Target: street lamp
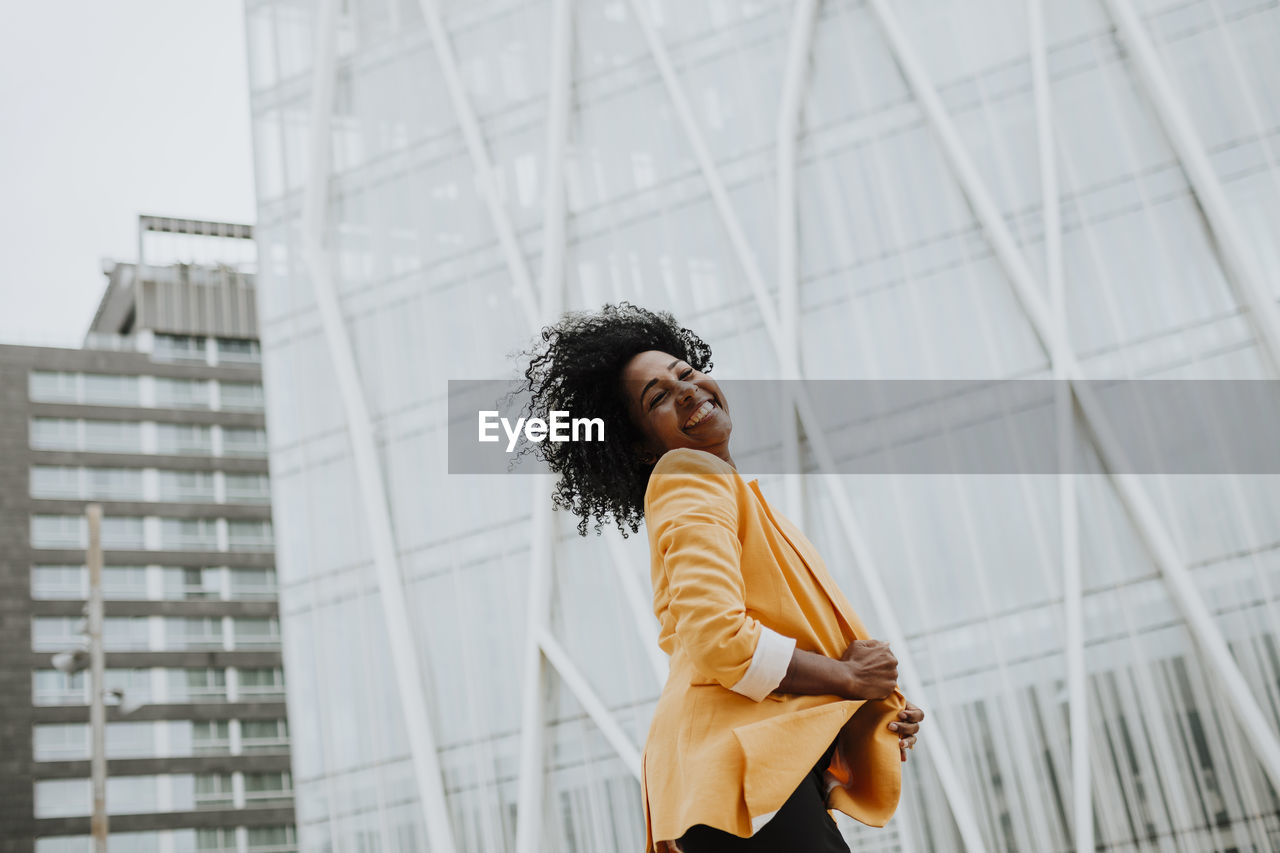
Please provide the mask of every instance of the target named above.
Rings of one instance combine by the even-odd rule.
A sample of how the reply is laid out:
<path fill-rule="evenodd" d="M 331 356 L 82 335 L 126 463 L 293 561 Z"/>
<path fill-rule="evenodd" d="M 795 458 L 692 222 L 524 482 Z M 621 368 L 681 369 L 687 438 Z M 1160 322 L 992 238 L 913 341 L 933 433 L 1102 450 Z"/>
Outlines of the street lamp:
<path fill-rule="evenodd" d="M 90 504 L 85 507 L 88 523 L 88 548 L 86 560 L 89 576 L 89 598 L 85 609 L 87 618 L 84 633 L 87 638 L 87 647 L 53 654 L 51 664 L 63 673 L 72 674 L 88 668 L 90 673 L 91 770 L 93 797 L 93 809 L 91 819 L 91 834 L 93 841 L 93 853 L 106 853 L 108 824 L 105 806 L 106 771 L 105 748 L 105 658 L 103 644 L 103 611 L 101 529 L 102 508 L 100 504 Z M 123 704 L 123 691 L 119 691 L 119 699 Z"/>

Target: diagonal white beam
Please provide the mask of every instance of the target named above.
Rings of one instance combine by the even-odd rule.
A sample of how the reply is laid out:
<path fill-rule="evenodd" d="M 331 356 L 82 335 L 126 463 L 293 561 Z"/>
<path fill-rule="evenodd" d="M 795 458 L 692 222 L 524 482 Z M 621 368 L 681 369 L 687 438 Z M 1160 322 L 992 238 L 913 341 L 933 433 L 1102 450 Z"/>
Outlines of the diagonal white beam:
<path fill-rule="evenodd" d="M 610 553 L 610 561 L 617 576 L 635 628 L 644 646 L 649 663 L 660 686 L 665 683 L 669 674 L 669 661 L 658 645 L 659 634 L 658 625 L 651 608 L 651 596 L 647 597 L 636 577 L 628 567 L 631 561 L 618 537 L 608 536 L 606 540 Z"/>
<path fill-rule="evenodd" d="M 641 757 L 631 740 L 616 721 L 602 701 L 598 698 L 581 672 L 576 668 L 563 648 L 549 631 L 544 631 L 539 640 L 542 651 L 617 754 L 639 782 L 641 775 Z"/>
<path fill-rule="evenodd" d="M 494 168 L 482 135 L 479 123 L 465 88 L 452 46 L 435 0 L 418 0 L 449 96 L 475 172 L 475 178 L 500 244 L 509 273 L 516 287 L 517 296 L 530 324 L 536 326 L 541 316 L 531 277 L 510 220 L 494 179 Z"/>
<path fill-rule="evenodd" d="M 630 0 L 630 6 L 647 44 L 707 185 L 713 203 L 719 215 L 729 240 L 742 265 L 743 269 L 756 300 L 763 305 L 771 303 L 765 280 L 739 220 L 734 211 L 725 186 L 698 126 L 697 120 L 664 46 L 649 18 L 649 14 L 642 0 Z M 775 311 L 761 317 L 767 335 L 775 350 L 781 355 L 781 334 Z"/>
<path fill-rule="evenodd" d="M 1249 250 L 1241 228 L 1190 118 L 1164 68 L 1142 22 L 1128 0 L 1104 0 L 1118 34 L 1128 49 L 1152 103 L 1195 193 L 1237 296 L 1249 307 L 1251 320 L 1259 341 L 1259 345 L 1274 374 L 1280 374 L 1280 310 Z"/>
<path fill-rule="evenodd" d="M 1088 704 L 1083 619 L 1083 590 L 1080 557 L 1076 476 L 1071 465 L 1075 452 L 1075 410 L 1065 365 L 1060 359 L 1053 359 L 1058 452 L 1061 473 L 1057 479 L 1064 599 L 1065 655 L 1069 701 L 1068 710 L 1072 781 L 1072 835 L 1077 853 L 1091 853 L 1094 849 L 1094 828 L 1089 750 Z M 1036 121 L 1045 244 L 1045 259 L 1052 313 L 1061 341 L 1070 341 L 1065 295 L 1060 201 L 1051 90 L 1047 65 L 1047 45 L 1044 29 L 1044 0 L 1028 0 L 1029 43 Z"/>
<path fill-rule="evenodd" d="M 371 421 L 347 329 L 330 270 L 323 238 L 328 196 L 337 21 L 336 0 L 324 0 L 318 10 L 312 78 L 309 136 L 309 176 L 304 192 L 302 223 L 303 252 L 310 275 L 324 334 L 345 415 L 362 506 L 371 542 L 377 583 L 397 685 L 396 691 L 405 721 L 427 835 L 433 852 L 452 853 L 456 850 L 444 794 L 443 781 L 430 714 L 425 699 L 427 692 L 407 609 L 409 599 L 402 583 L 387 497 Z"/>
<path fill-rule="evenodd" d="M 776 132 L 776 185 L 780 346 L 785 358 L 782 367 L 783 379 L 797 379 L 800 373 L 799 330 L 797 172 L 797 140 L 814 30 L 818 11 L 818 0 L 796 0 L 792 17 Z M 803 482 L 800 474 L 799 428 L 793 402 L 788 400 L 780 412 L 784 470 L 796 473 L 784 477 L 786 505 L 793 521 L 803 530 L 804 524 Z"/>
<path fill-rule="evenodd" d="M 925 71 L 884 0 L 869 0 L 883 27 L 892 50 L 954 168 L 958 180 L 1006 272 L 1025 313 L 1057 369 L 1068 378 L 1095 443 L 1112 434 L 1103 409 L 1084 379 L 1069 342 L 1036 287 L 1035 282 L 1012 236 L 966 152 Z M 1126 470 L 1117 451 L 1119 444 L 1111 440 L 1109 450 L 1099 447 L 1119 495 L 1161 570 L 1164 579 L 1202 653 L 1210 660 L 1211 669 L 1232 701 L 1228 704 L 1237 719 L 1254 739 L 1259 759 L 1273 784 L 1280 788 L 1280 743 L 1236 664 L 1202 597 L 1197 592 L 1184 561 L 1178 556 L 1172 537 L 1155 512 L 1143 486 L 1135 477 L 1115 473 Z"/>

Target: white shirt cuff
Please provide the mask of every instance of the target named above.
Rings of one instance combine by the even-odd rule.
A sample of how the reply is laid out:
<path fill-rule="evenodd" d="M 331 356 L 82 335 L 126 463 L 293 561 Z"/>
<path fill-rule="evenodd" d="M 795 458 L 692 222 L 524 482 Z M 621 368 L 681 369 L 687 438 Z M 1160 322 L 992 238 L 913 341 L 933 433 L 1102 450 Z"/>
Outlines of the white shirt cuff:
<path fill-rule="evenodd" d="M 748 669 L 741 679 L 735 684 L 730 689 L 757 702 L 761 701 L 779 686 L 786 674 L 796 645 L 796 640 L 782 635 L 762 625 L 762 631 Z"/>

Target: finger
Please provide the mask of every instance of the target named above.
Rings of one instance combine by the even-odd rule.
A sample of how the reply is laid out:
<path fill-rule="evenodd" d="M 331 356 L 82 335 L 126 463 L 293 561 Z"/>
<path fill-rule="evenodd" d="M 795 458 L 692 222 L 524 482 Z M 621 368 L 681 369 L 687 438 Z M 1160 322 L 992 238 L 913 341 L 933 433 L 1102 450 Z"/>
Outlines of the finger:
<path fill-rule="evenodd" d="M 907 759 L 906 749 L 900 746 L 900 760 L 904 763 Z"/>
<path fill-rule="evenodd" d="M 914 723 L 897 722 L 889 724 L 889 728 L 897 733 L 901 739 L 909 735 L 915 735 L 919 730 L 919 724 Z"/>

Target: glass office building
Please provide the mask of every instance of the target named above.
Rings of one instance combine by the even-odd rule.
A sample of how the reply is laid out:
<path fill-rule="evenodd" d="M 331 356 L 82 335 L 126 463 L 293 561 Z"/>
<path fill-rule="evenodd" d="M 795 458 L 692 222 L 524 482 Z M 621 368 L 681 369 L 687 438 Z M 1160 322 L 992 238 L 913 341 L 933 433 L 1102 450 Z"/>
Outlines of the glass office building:
<path fill-rule="evenodd" d="M 513 375 L 516 351 L 557 311 L 623 299 L 670 311 L 714 346 L 719 378 L 911 379 L 1104 378 L 1261 379 L 1277 375 L 1280 193 L 1280 5 L 1272 0 L 989 0 L 973 3 L 483 0 L 248 1 L 247 5 L 259 212 L 259 300 L 300 849 L 313 851 L 639 851 L 644 841 L 637 759 L 659 689 L 644 537 L 580 536 L 528 478 L 447 475 L 446 380 Z M 1088 451 L 1096 473 L 1061 484 L 1056 476 L 857 476 L 761 477 L 763 492 L 806 530 L 873 633 L 894 642 L 928 721 L 905 775 L 902 809 L 883 831 L 841 823 L 857 850 L 1273 850 L 1280 841 L 1280 648 L 1280 481 L 1269 475 L 1115 476 L 1105 453 Z M 1092 448 L 1094 423 L 1077 411 L 1080 441 Z"/>

